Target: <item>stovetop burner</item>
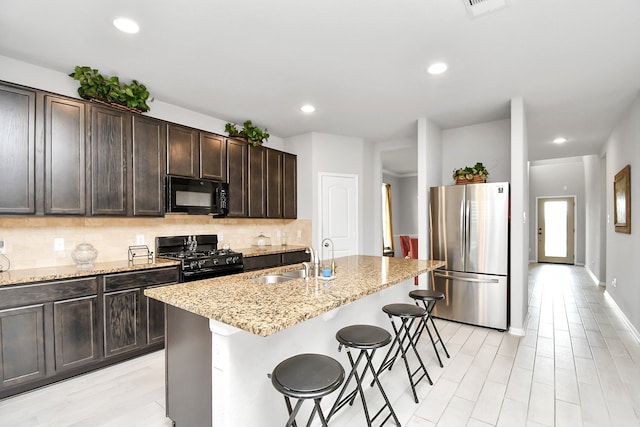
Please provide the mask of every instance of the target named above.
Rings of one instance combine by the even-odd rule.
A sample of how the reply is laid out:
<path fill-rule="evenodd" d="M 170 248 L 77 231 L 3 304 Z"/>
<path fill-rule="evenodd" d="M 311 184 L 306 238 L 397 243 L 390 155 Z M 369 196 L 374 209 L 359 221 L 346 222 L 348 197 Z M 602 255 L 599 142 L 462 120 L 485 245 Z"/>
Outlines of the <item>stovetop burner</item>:
<path fill-rule="evenodd" d="M 217 249 L 217 235 L 192 235 L 188 236 L 156 237 L 156 253 L 158 257 L 182 261 L 180 262 L 181 281 L 195 280 L 243 272 L 243 257 L 241 253 L 228 249 Z"/>
<path fill-rule="evenodd" d="M 191 251 L 169 252 L 165 252 L 158 255 L 166 258 L 179 259 L 190 259 L 210 257 L 215 257 L 233 255 L 237 255 L 240 253 L 227 249 L 215 249 L 217 250 L 201 251 Z"/>

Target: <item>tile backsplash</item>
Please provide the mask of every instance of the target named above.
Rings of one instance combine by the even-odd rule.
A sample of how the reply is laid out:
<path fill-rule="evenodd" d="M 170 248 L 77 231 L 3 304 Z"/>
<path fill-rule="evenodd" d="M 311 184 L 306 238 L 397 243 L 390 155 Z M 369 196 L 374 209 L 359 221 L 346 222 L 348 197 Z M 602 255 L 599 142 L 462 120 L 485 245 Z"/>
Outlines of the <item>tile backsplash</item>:
<path fill-rule="evenodd" d="M 167 215 L 163 218 L 143 218 L 63 217 L 12 217 L 0 218 L 0 240 L 5 241 L 6 255 L 11 263 L 11 270 L 66 265 L 73 265 L 71 253 L 78 243 L 89 242 L 98 250 L 97 262 L 119 261 L 127 259 L 128 246 L 137 244 L 137 236 L 144 236 L 144 242 L 151 250 L 155 250 L 155 237 L 162 236 L 201 234 L 219 234 L 219 247 L 227 243 L 233 248 L 245 248 L 251 246 L 252 239 L 261 232 L 270 237 L 273 245 L 282 244 L 282 237 L 284 232 L 289 245 L 310 246 L 312 239 L 312 230 L 311 219 L 237 219 L 227 218 L 221 219 L 195 215 Z M 54 239 L 64 239 L 64 250 L 54 251 Z"/>

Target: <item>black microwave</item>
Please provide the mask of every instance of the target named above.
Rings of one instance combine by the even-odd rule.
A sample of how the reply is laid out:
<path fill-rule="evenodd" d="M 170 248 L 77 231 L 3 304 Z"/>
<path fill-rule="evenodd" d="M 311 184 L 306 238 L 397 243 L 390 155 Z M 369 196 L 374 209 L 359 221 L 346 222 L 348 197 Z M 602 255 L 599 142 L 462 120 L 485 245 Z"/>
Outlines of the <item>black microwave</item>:
<path fill-rule="evenodd" d="M 227 183 L 210 180 L 189 178 L 167 175 L 166 180 L 166 212 L 171 213 L 180 213 L 210 215 L 217 217 L 225 217 L 228 213 L 229 199 Z"/>

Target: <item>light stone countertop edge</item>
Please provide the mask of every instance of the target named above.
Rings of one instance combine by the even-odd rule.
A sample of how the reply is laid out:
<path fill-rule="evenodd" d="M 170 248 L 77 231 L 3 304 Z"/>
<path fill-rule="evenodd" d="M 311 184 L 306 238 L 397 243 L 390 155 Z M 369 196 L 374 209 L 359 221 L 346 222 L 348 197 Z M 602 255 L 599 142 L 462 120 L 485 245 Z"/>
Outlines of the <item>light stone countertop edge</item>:
<path fill-rule="evenodd" d="M 302 268 L 301 264 L 292 265 L 154 288 L 145 290 L 146 296 L 198 315 L 221 322 L 256 335 L 267 336 L 397 284 L 445 265 L 443 261 L 408 259 L 357 255 L 336 259 L 337 269 L 335 279 L 328 281 L 312 278 L 306 280 L 301 278 L 275 284 L 258 283 L 250 279 L 258 277 Z"/>
<path fill-rule="evenodd" d="M 99 262 L 94 263 L 93 268 L 81 269 L 73 265 L 34 268 L 28 269 L 8 270 L 0 273 L 0 288 L 7 286 L 52 281 L 88 277 L 99 275 L 120 273 L 176 266 L 181 262 L 162 259 L 155 259 L 150 263 L 138 261 L 134 263 L 127 261 Z"/>

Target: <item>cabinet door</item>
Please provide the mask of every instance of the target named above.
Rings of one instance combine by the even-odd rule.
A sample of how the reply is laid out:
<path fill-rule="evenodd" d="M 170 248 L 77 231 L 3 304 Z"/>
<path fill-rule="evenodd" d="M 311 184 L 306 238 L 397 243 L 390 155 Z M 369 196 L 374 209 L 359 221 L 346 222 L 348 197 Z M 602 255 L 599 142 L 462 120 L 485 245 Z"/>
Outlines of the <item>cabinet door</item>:
<path fill-rule="evenodd" d="M 224 137 L 210 133 L 200 132 L 200 177 L 204 179 L 209 179 L 227 182 L 227 147 Z"/>
<path fill-rule="evenodd" d="M 147 345 L 165 341 L 164 340 L 165 332 L 165 317 L 164 312 L 165 304 L 155 299 L 144 297 L 146 301 L 146 309 L 147 311 L 146 315 L 147 325 L 146 329 L 147 339 Z"/>
<path fill-rule="evenodd" d="M 105 347 L 104 351 L 105 357 L 108 357 L 138 348 L 142 345 L 139 336 L 140 288 L 104 294 L 104 335 Z"/>
<path fill-rule="evenodd" d="M 164 212 L 164 185 L 166 126 L 163 122 L 142 116 L 133 116 L 133 145 L 132 194 L 133 216 L 162 216 Z"/>
<path fill-rule="evenodd" d="M 0 214 L 31 214 L 35 212 L 35 93 L 31 91 L 0 85 L 0 158 L 4 164 L 0 169 Z"/>
<path fill-rule="evenodd" d="M 85 133 L 85 104 L 80 101 L 75 101 L 64 98 L 47 95 L 45 99 L 45 165 L 44 169 L 45 177 L 45 214 L 84 215 L 86 211 L 86 203 L 85 199 L 86 189 Z"/>
<path fill-rule="evenodd" d="M 89 363 L 98 360 L 100 355 L 97 337 L 98 323 L 97 308 L 97 295 L 87 297 L 56 302 L 54 304 L 54 327 L 55 361 L 56 371 L 60 371 Z"/>
<path fill-rule="evenodd" d="M 227 139 L 227 165 L 229 188 L 229 216 L 234 217 L 248 217 L 248 205 L 247 201 L 248 191 L 248 144 L 242 141 Z"/>
<path fill-rule="evenodd" d="M 283 218 L 297 218 L 297 156 L 289 153 L 283 153 L 283 167 L 282 192 Z"/>
<path fill-rule="evenodd" d="M 45 376 L 44 323 L 44 304 L 0 311 L 0 386 L 6 387 L 34 380 Z"/>
<path fill-rule="evenodd" d="M 266 170 L 265 177 L 266 181 L 265 185 L 266 193 L 266 213 L 268 218 L 282 218 L 283 214 L 282 207 L 283 207 L 282 196 L 282 192 L 283 188 L 282 184 L 283 170 L 283 153 L 276 150 L 266 149 Z"/>
<path fill-rule="evenodd" d="M 266 217 L 265 186 L 266 160 L 266 150 L 262 147 L 256 147 L 250 146 L 248 158 L 249 162 L 248 175 L 248 217 Z M 232 196 L 231 191 L 229 196 Z"/>
<path fill-rule="evenodd" d="M 167 173 L 171 175 L 175 175 L 195 178 L 199 178 L 199 153 L 198 132 L 197 130 L 170 124 L 167 131 Z"/>
<path fill-rule="evenodd" d="M 115 110 L 93 106 L 92 110 L 91 157 L 91 215 L 127 215 L 126 197 L 127 193 L 127 173 L 131 150 L 127 147 L 131 139 L 130 134 L 131 128 L 129 115 Z"/>

